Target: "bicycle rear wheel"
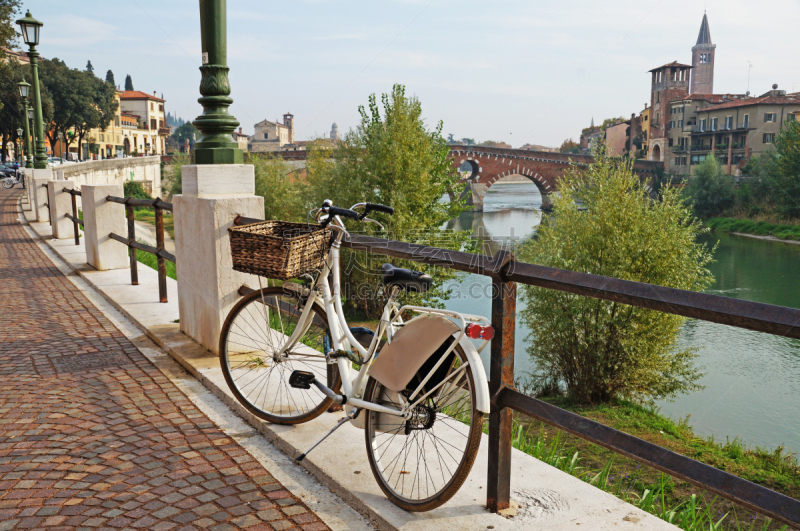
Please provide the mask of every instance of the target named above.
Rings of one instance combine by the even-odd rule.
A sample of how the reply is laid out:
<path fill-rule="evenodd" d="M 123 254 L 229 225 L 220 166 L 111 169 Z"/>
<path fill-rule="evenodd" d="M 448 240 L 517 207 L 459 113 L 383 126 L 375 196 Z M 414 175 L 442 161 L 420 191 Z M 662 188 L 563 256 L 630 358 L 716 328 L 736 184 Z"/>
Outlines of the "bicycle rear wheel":
<path fill-rule="evenodd" d="M 372 471 L 381 489 L 392 502 L 404 509 L 417 512 L 435 509 L 449 500 L 464 483 L 476 458 L 482 435 L 483 413 L 476 409 L 476 391 L 472 370 L 461 347 L 456 347 L 418 396 L 422 395 L 440 382 L 445 383 L 416 407 L 410 419 L 366 410 L 365 433 L 368 457 Z M 365 392 L 365 400 L 392 407 L 402 407 L 398 394 L 387 389 L 374 379 L 370 379 Z M 445 350 L 442 349 L 429 360 L 401 393 L 405 400 L 429 372 L 433 364 Z"/>
<path fill-rule="evenodd" d="M 15 183 L 13 178 L 9 177 L 6 177 L 2 179 L 2 184 L 3 188 L 8 189 L 14 188 L 13 187 Z"/>
<path fill-rule="evenodd" d="M 314 301 L 309 325 L 295 345 L 285 351 L 284 347 L 295 328 L 307 301 L 297 290 L 286 287 L 272 287 L 257 291 L 246 296 L 236 304 L 225 321 L 220 338 L 220 361 L 224 376 L 235 397 L 251 412 L 262 419 L 279 424 L 295 424 L 309 421 L 322 413 L 334 403 L 314 386 L 309 389 L 297 389 L 289 385 L 289 377 L 295 369 L 312 372 L 318 380 L 337 392 L 340 386 L 340 379 L 336 366 L 327 364 L 325 354 L 330 348 L 331 340 L 326 313 L 319 304 Z"/>

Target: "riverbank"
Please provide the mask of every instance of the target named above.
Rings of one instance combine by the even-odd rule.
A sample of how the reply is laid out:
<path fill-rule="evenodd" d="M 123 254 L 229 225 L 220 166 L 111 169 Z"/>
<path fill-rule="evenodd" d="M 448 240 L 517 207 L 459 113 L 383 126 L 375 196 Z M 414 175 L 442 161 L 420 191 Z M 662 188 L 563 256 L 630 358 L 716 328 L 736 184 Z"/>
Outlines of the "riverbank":
<path fill-rule="evenodd" d="M 713 231 L 734 233 L 740 235 L 754 236 L 774 241 L 784 241 L 792 243 L 800 243 L 800 225 L 794 224 L 778 224 L 765 221 L 759 221 L 747 219 L 740 219 L 728 217 L 717 217 L 706 220 L 704 224 Z"/>
<path fill-rule="evenodd" d="M 709 529 L 708 523 L 716 524 L 724 515 L 728 515 L 717 530 L 783 529 L 782 525 L 770 524 L 762 517 L 701 490 L 690 484 L 665 475 L 611 451 L 555 429 L 548 425 L 519 416 L 514 445 L 527 453 L 637 505 L 641 504 L 646 491 L 657 495 L 651 511 L 655 514 L 672 511 L 680 514 L 694 504 L 691 496 L 696 495 L 700 507 L 692 512 L 705 525 L 679 526 L 683 529 Z M 577 405 L 561 397 L 544 397 L 543 400 L 591 419 L 772 489 L 794 498 L 800 497 L 800 469 L 795 455 L 778 448 L 772 451 L 746 446 L 738 439 L 721 442 L 696 436 L 686 419 L 677 423 L 654 410 L 623 401 L 597 406 Z M 660 504 L 663 491 L 664 507 Z"/>

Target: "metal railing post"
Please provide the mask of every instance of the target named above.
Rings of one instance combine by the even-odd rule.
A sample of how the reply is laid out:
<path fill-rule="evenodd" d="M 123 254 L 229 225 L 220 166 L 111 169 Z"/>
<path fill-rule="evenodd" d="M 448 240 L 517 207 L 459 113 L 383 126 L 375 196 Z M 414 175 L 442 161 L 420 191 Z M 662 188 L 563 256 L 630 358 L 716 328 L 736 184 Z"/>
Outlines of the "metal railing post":
<path fill-rule="evenodd" d="M 73 221 L 74 237 L 75 241 L 75 245 L 80 245 L 79 225 L 77 219 L 78 219 L 77 204 L 77 197 L 75 194 L 71 194 L 71 201 Z"/>
<path fill-rule="evenodd" d="M 164 250 L 164 233 L 163 210 L 157 206 L 158 200 L 157 198 L 153 204 L 155 216 L 157 251 L 157 265 L 160 303 L 168 303 L 167 291 L 166 272 L 166 263 L 165 259 L 162 255 Z"/>
<path fill-rule="evenodd" d="M 139 285 L 138 278 L 137 251 L 135 248 L 129 246 L 129 254 L 131 277 L 131 285 Z M 136 242 L 135 235 L 134 213 L 133 206 L 125 203 L 127 221 L 128 235 L 129 242 Z"/>
<path fill-rule="evenodd" d="M 490 373 L 489 388 L 490 396 L 494 398 L 503 388 L 514 388 L 514 355 L 517 283 L 504 281 L 502 277 L 502 270 L 512 258 L 511 253 L 502 250 L 492 259 L 497 265 L 498 276 L 492 278 L 492 300 L 491 321 L 496 333 L 490 348 Z M 510 508 L 510 488 L 513 411 L 493 399 L 489 416 L 487 508 L 494 513 Z"/>

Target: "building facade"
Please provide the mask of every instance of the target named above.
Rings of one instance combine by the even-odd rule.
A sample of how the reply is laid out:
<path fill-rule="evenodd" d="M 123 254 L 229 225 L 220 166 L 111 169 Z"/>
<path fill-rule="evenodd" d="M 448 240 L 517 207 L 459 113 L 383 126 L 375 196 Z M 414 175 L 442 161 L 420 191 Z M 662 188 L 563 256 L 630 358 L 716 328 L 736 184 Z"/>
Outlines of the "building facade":
<path fill-rule="evenodd" d="M 255 131 L 253 135 L 249 137 L 249 151 L 254 152 L 263 152 L 278 151 L 289 145 L 294 144 L 294 139 L 293 116 L 290 112 L 283 115 L 283 124 L 277 121 L 273 122 L 267 120 L 257 123 L 254 127 Z"/>
<path fill-rule="evenodd" d="M 716 156 L 729 175 L 734 174 L 750 157 L 759 155 L 773 148 L 774 139 L 786 123 L 796 120 L 800 112 L 800 95 L 787 94 L 774 85 L 773 89 L 756 98 L 743 95 L 695 95 L 672 103 L 676 115 L 683 118 L 683 126 L 672 130 L 670 137 L 671 156 L 666 168 L 669 173 L 680 175 L 692 175 L 695 166 L 706 160 L 710 156 Z"/>
<path fill-rule="evenodd" d="M 670 132 L 670 113 L 672 109 L 671 105 L 672 101 L 684 99 L 688 95 L 689 87 L 691 66 L 674 61 L 665 65 L 650 70 L 651 76 L 651 94 L 648 147 L 648 160 L 655 161 L 665 161 L 665 152 L 668 147 L 668 139 Z"/>
<path fill-rule="evenodd" d="M 247 152 L 248 150 L 249 139 L 250 137 L 242 132 L 242 127 L 239 127 L 238 131 L 234 131 L 232 135 L 234 141 L 237 142 L 238 146 L 242 151 Z"/>

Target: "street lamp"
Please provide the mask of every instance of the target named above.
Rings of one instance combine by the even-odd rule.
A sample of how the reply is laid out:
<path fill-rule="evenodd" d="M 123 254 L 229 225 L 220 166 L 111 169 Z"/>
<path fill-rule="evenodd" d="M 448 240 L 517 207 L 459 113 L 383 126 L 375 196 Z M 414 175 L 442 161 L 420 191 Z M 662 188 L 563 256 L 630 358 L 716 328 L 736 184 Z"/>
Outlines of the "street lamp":
<path fill-rule="evenodd" d="M 226 0 L 199 0 L 200 11 L 202 56 L 200 92 L 202 97 L 197 100 L 203 107 L 203 112 L 193 123 L 202 136 L 195 146 L 195 164 L 243 164 L 243 152 L 233 140 L 231 135 L 240 123 L 227 111 L 233 100 L 229 97 L 231 90 L 228 76 L 227 55 L 227 37 Z"/>
<path fill-rule="evenodd" d="M 25 145 L 24 145 L 26 160 L 25 167 L 33 167 L 33 152 L 31 148 L 31 137 L 29 120 L 33 117 L 33 112 L 29 105 L 28 101 L 31 85 L 24 81 L 23 81 L 18 84 L 20 95 L 23 101 L 23 106 L 25 110 L 25 116 L 23 116 Z"/>
<path fill-rule="evenodd" d="M 41 98 L 38 73 L 38 59 L 39 55 L 34 46 L 39 44 L 40 29 L 43 25 L 41 22 L 33 18 L 29 10 L 25 17 L 16 21 L 19 26 L 20 26 L 24 42 L 29 45 L 28 55 L 30 59 L 33 85 L 33 104 L 35 116 L 35 144 L 34 169 L 46 169 L 46 158 L 44 139 L 44 129 Z"/>
<path fill-rule="evenodd" d="M 60 130 L 57 134 L 58 141 L 59 145 L 59 156 L 62 160 L 63 158 L 63 134 Z"/>

